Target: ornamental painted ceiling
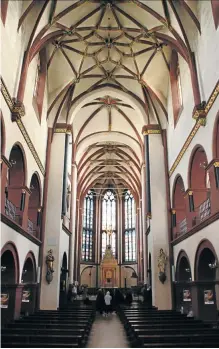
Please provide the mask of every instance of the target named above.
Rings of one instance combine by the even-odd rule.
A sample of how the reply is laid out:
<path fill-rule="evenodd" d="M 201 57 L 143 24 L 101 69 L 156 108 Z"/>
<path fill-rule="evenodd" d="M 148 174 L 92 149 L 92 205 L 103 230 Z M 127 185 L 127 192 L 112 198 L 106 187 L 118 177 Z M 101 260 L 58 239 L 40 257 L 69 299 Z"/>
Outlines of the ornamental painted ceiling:
<path fill-rule="evenodd" d="M 45 47 L 47 59 L 47 81 L 49 101 L 48 112 L 48 124 L 55 130 L 57 123 L 73 125 L 73 147 L 75 154 L 75 160 L 79 165 L 79 183 L 83 181 L 84 188 L 101 180 L 109 180 L 129 186 L 138 194 L 141 186 L 140 169 L 143 162 L 143 137 L 141 133 L 142 126 L 146 124 L 158 124 L 160 128 L 165 128 L 168 122 L 167 103 L 169 88 L 170 57 L 172 50 L 176 50 L 182 61 L 189 65 L 191 64 L 192 50 L 190 39 L 191 33 L 200 31 L 196 1 L 174 0 L 110 0 L 106 1 L 90 0 L 50 0 L 36 1 L 23 1 L 23 8 L 19 23 L 19 27 L 25 34 L 29 62 L 36 60 L 39 51 Z M 110 141 L 114 150 L 109 153 Z"/>

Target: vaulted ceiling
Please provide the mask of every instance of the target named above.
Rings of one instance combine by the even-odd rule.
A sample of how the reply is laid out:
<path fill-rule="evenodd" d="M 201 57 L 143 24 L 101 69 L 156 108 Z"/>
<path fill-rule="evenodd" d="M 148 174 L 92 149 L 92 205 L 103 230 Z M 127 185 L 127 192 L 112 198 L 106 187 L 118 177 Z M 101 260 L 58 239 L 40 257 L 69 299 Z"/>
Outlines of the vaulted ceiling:
<path fill-rule="evenodd" d="M 176 50 L 185 61 L 189 61 L 191 50 L 187 31 L 192 29 L 198 31 L 200 27 L 197 17 L 197 11 L 195 1 L 151 0 L 140 1 L 136 0 L 82 0 L 74 1 L 66 0 L 24 1 L 23 10 L 19 23 L 27 34 L 27 47 L 31 60 L 42 47 L 46 47 L 47 56 L 49 105 L 48 112 L 48 124 L 55 129 L 57 123 L 72 124 L 75 159 L 79 166 L 79 183 L 83 189 L 98 183 L 112 182 L 130 187 L 135 193 L 139 193 L 141 185 L 140 174 L 140 167 L 143 162 L 143 139 L 141 133 L 142 126 L 146 124 L 157 124 L 164 129 L 168 123 L 167 104 L 169 77 L 169 63 L 172 49 Z"/>

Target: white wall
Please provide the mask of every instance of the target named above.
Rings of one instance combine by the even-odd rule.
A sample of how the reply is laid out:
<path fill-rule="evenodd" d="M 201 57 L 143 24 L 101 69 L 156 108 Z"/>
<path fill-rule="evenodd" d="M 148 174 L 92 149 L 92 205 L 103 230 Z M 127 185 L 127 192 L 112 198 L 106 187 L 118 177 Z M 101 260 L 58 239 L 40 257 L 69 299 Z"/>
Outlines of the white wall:
<path fill-rule="evenodd" d="M 69 257 L 69 240 L 70 238 L 67 233 L 63 230 L 62 229 L 60 236 L 60 248 L 59 253 L 60 259 L 59 257 L 60 263 L 60 267 L 61 269 L 62 265 L 63 254 L 66 253 L 67 257 L 67 265 L 68 267 Z"/>
<path fill-rule="evenodd" d="M 19 261 L 19 271 L 20 269 L 19 281 L 21 282 L 22 271 L 27 254 L 31 251 L 35 257 L 36 265 L 37 268 L 38 264 L 39 246 L 35 244 L 14 230 L 13 229 L 2 222 L 1 223 L 1 248 L 8 242 L 13 242 L 17 249 Z"/>
<path fill-rule="evenodd" d="M 207 101 L 209 98 L 218 80 L 219 64 L 219 29 L 215 29 L 211 5 L 211 1 L 205 0 L 197 1 L 198 12 L 198 16 L 201 26 L 201 36 L 196 29 L 190 39 L 195 41 L 190 45 L 194 51 L 196 61 L 198 78 L 201 94 L 201 101 Z M 183 109 L 175 128 L 174 126 L 171 89 L 169 85 L 168 104 L 168 113 L 169 123 L 167 128 L 168 144 L 168 151 L 169 169 L 172 166 L 183 145 L 192 129 L 195 124 L 195 120 L 192 117 L 192 112 L 194 107 L 194 103 L 192 87 L 189 69 L 185 61 L 179 55 L 180 74 L 182 87 Z M 212 158 L 211 146 L 212 140 L 212 123 L 219 108 L 219 103 L 218 99 L 209 113 L 206 127 L 201 127 L 200 129 L 194 138 L 192 143 L 172 176 L 173 178 L 178 172 L 182 172 L 183 178 L 186 177 L 185 172 L 188 168 L 187 163 L 187 159 L 192 149 L 195 144 L 202 144 L 207 151 L 207 155 L 209 162 Z M 184 171 L 180 171 L 182 167 Z M 184 187 L 187 187 L 186 182 Z"/>
<path fill-rule="evenodd" d="M 215 250 L 217 254 L 218 260 L 219 258 L 219 240 L 218 236 L 219 230 L 219 222 L 218 220 L 216 221 L 190 237 L 184 240 L 178 244 L 173 247 L 174 257 L 174 264 L 176 269 L 177 258 L 181 250 L 183 250 L 187 253 L 190 263 L 192 276 L 192 280 L 194 280 L 195 258 L 196 253 L 199 243 L 204 239 L 206 239 L 210 241 L 214 247 Z"/>
<path fill-rule="evenodd" d="M 173 188 L 173 184 L 177 174 L 181 175 L 183 179 L 185 187 L 185 191 L 188 187 L 188 178 L 189 164 L 191 156 L 193 150 L 196 145 L 202 145 L 206 153 L 208 162 L 210 162 L 213 158 L 213 138 L 215 122 L 218 110 L 219 110 L 219 99 L 218 97 L 210 110 L 207 117 L 207 122 L 205 127 L 201 126 L 197 132 L 176 169 L 175 170 L 170 178 L 170 186 L 171 200 L 172 198 Z"/>

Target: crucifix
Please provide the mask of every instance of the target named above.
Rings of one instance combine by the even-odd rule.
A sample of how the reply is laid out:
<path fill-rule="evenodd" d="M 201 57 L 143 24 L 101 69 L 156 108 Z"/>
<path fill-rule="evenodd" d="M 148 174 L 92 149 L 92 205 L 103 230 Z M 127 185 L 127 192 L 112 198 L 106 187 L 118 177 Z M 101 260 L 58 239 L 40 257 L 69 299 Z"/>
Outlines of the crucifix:
<path fill-rule="evenodd" d="M 107 245 L 110 245 L 111 247 L 112 241 L 112 227 L 110 227 L 109 229 L 108 227 L 106 234 L 107 232 Z"/>

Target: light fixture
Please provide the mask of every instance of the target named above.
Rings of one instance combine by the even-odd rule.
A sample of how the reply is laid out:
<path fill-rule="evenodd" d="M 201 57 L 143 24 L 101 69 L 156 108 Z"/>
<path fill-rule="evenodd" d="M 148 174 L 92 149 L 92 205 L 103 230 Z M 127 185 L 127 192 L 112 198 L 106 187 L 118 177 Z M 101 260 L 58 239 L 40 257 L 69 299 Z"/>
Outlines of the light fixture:
<path fill-rule="evenodd" d="M 12 159 L 10 162 L 11 166 L 15 165 L 16 163 L 16 161 Z"/>
<path fill-rule="evenodd" d="M 189 273 L 190 272 L 190 268 L 185 268 L 185 272 Z"/>
<path fill-rule="evenodd" d="M 200 163 L 200 168 L 206 169 L 207 165 L 207 163 L 205 161 Z"/>
<path fill-rule="evenodd" d="M 1 266 L 1 272 L 5 272 L 7 268 L 6 266 Z"/>
<path fill-rule="evenodd" d="M 22 275 L 25 275 L 27 273 L 27 269 L 26 269 L 22 271 Z"/>
<path fill-rule="evenodd" d="M 133 278 L 137 279 L 138 277 L 135 271 L 133 271 L 131 277 L 132 278 Z"/>
<path fill-rule="evenodd" d="M 216 269 L 218 266 L 218 264 L 215 260 L 214 263 L 209 263 L 208 265 L 210 269 Z"/>
<path fill-rule="evenodd" d="M 32 184 L 30 187 L 30 190 L 34 190 L 35 188 Z"/>

